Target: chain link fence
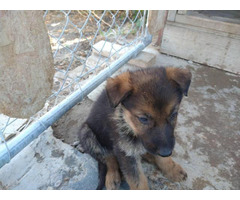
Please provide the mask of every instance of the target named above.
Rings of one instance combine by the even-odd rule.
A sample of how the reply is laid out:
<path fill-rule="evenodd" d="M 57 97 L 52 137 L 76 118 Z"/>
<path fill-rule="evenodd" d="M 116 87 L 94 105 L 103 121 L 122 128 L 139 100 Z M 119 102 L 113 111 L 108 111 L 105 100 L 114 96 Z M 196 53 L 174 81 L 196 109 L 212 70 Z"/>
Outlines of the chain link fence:
<path fill-rule="evenodd" d="M 7 163 L 26 146 L 70 109 L 80 101 L 95 88 L 110 76 L 123 65 L 145 48 L 151 41 L 151 36 L 147 33 L 146 25 L 147 11 L 107 11 L 43 11 L 43 17 L 48 30 L 54 61 L 55 72 L 52 94 L 48 99 L 43 109 L 28 119 L 20 119 L 12 118 L 0 114 L 0 168 Z"/>

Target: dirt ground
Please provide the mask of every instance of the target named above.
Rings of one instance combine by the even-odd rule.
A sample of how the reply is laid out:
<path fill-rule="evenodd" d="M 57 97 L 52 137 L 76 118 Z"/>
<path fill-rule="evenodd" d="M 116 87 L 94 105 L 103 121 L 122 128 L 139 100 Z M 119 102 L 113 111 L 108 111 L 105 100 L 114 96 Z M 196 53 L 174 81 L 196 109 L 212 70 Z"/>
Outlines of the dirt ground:
<path fill-rule="evenodd" d="M 173 183 L 163 177 L 158 169 L 154 166 L 143 162 L 144 170 L 148 178 L 151 189 L 240 189 L 240 122 L 240 117 L 239 113 L 240 103 L 240 80 L 239 76 L 216 69 L 168 56 L 157 53 L 156 65 L 161 66 L 168 66 L 185 67 L 190 69 L 193 75 L 188 97 L 183 99 L 179 114 L 177 127 L 175 132 L 177 139 L 173 159 L 180 164 L 187 171 L 188 175 L 187 181 L 180 183 Z M 56 123 L 53 127 L 54 135 L 64 142 L 76 147 L 77 145 L 77 133 L 81 124 L 86 118 L 89 112 L 93 102 L 86 97 L 82 102 L 77 105 Z"/>
<path fill-rule="evenodd" d="M 108 11 L 105 13 L 102 11 L 80 11 L 71 11 L 67 19 L 62 11 L 48 11 L 45 18 L 45 23 L 47 27 L 50 38 L 50 43 L 54 54 L 57 49 L 57 52 L 54 58 L 54 64 L 56 69 L 61 70 L 67 70 L 71 61 L 72 56 L 74 56 L 73 62 L 71 63 L 70 70 L 74 69 L 80 65 L 84 64 L 92 52 L 92 45 L 95 44 L 101 40 L 105 40 L 111 42 L 115 42 L 120 44 L 125 43 L 131 41 L 135 36 L 136 38 L 136 33 L 139 29 L 138 20 L 140 21 L 142 14 L 134 14 L 134 11 L 132 11 L 127 15 L 126 11 Z M 74 55 L 71 54 L 74 50 Z M 69 11 L 65 11 L 66 14 Z M 99 20 L 102 23 L 98 23 Z"/>

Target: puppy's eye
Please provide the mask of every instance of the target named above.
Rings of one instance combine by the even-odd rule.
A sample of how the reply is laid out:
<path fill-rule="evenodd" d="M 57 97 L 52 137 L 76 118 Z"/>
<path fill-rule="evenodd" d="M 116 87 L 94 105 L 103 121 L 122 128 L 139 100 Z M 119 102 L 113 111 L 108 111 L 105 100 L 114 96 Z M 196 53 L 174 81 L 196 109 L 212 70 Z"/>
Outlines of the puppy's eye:
<path fill-rule="evenodd" d="M 142 117 L 138 117 L 138 120 L 143 124 L 148 124 L 149 120 L 146 116 L 140 116 Z"/>
<path fill-rule="evenodd" d="M 170 120 L 174 120 L 177 116 L 178 113 L 177 112 L 173 112 L 170 116 Z"/>

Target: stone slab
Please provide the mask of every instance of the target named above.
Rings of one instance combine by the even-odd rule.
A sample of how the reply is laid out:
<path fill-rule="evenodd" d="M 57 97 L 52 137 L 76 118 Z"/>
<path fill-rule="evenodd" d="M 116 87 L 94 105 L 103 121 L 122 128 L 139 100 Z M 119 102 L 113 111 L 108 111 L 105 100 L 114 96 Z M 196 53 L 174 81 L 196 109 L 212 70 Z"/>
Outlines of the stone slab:
<path fill-rule="evenodd" d="M 0 60 L 0 113 L 15 118 L 28 118 L 43 108 L 46 100 L 51 94 L 51 88 L 52 90 L 54 71 L 53 59 L 48 34 L 43 19 L 43 15 L 42 11 L 0 11 Z"/>
<path fill-rule="evenodd" d="M 40 189 L 44 190 L 48 189 L 61 190 L 91 190 L 96 189 L 98 181 L 97 180 L 97 166 L 96 161 L 86 154 L 82 154 L 72 147 L 55 138 L 52 134 L 52 129 L 50 128 L 43 133 L 22 151 L 12 159 L 10 163 L 7 164 L 0 169 L 0 189 L 21 190 L 35 190 Z"/>
<path fill-rule="evenodd" d="M 97 56 L 102 55 L 100 56 L 108 57 L 113 56 L 113 58 L 116 58 L 125 53 L 129 50 L 129 48 L 125 48 L 121 50 L 122 46 L 117 44 L 113 44 L 109 42 L 104 41 L 100 41 L 93 46 L 93 53 Z M 128 64 L 135 65 L 133 66 L 141 67 L 143 68 L 152 66 L 152 65 L 155 61 L 156 57 L 155 55 L 145 51 L 141 51 L 136 57 L 129 60 Z M 115 54 L 114 53 L 118 51 L 120 52 Z"/>

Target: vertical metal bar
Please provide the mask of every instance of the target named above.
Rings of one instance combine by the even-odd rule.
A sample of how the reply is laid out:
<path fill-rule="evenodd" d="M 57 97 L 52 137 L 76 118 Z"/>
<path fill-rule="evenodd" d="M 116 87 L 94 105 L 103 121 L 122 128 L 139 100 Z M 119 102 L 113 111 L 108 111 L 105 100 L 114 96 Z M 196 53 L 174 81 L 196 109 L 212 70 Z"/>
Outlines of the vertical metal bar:
<path fill-rule="evenodd" d="M 145 23 L 146 19 L 146 10 L 144 10 L 143 19 L 143 20 L 142 24 L 143 22 L 142 27 L 142 36 L 144 36 L 145 32 L 146 25 L 145 27 L 145 25 L 146 21 Z"/>
<path fill-rule="evenodd" d="M 10 153 L 12 159 L 16 155 L 31 142 L 36 138 L 62 116 L 75 105 L 78 103 L 88 94 L 104 81 L 132 58 L 136 56 L 140 52 L 148 45 L 152 42 L 152 38 L 147 32 L 142 42 L 137 45 L 132 49 L 127 52 L 114 62 L 107 68 L 100 73 L 94 78 L 88 82 L 85 86 L 77 90 L 56 106 L 44 115 L 18 135 L 7 143 Z M 0 168 L 9 162 L 9 156 L 8 151 L 4 145 L 0 145 Z"/>

